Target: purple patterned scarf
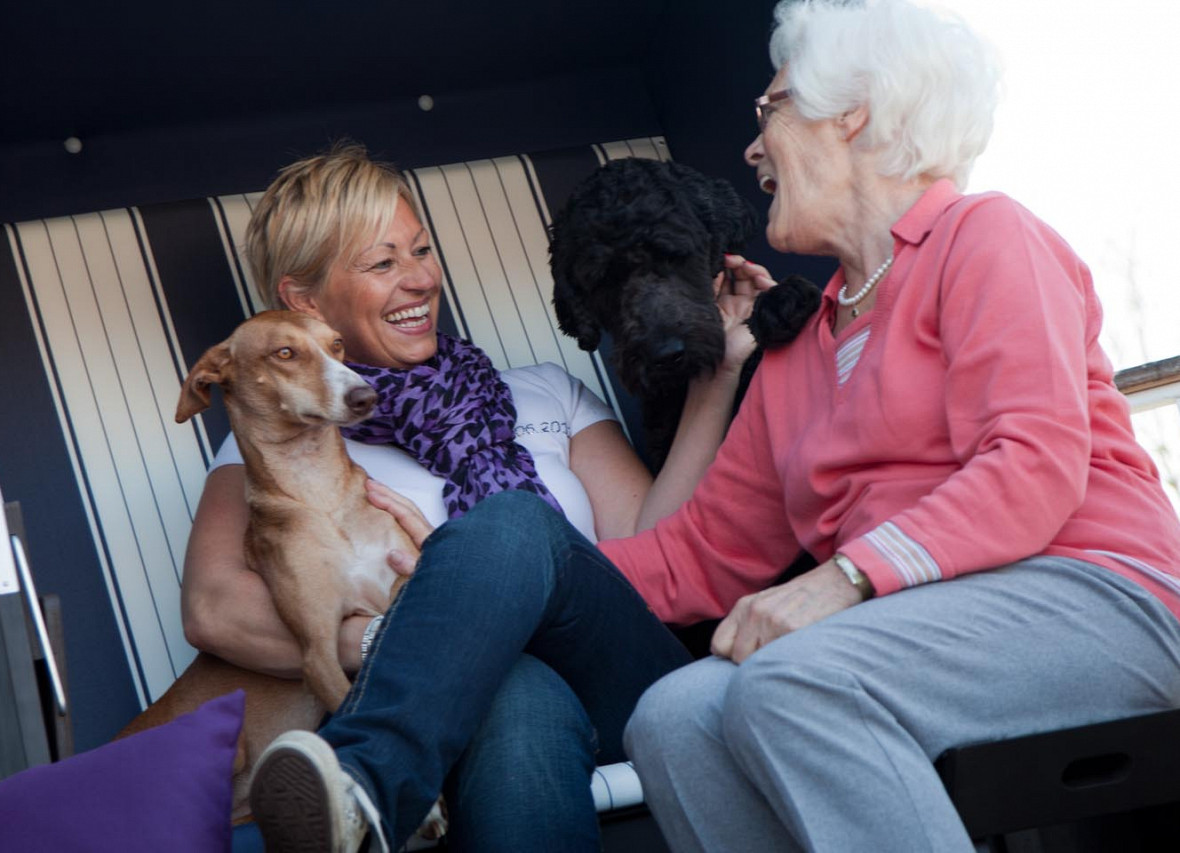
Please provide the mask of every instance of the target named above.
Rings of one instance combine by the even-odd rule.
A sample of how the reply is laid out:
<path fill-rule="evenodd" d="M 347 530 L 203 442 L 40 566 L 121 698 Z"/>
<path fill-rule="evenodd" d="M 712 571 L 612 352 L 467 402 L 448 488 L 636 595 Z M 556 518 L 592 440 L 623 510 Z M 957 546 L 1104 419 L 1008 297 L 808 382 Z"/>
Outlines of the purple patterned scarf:
<path fill-rule="evenodd" d="M 410 369 L 381 368 L 348 362 L 348 366 L 362 376 L 378 393 L 378 403 L 370 419 L 341 431 L 346 437 L 369 444 L 391 444 L 410 452 L 428 471 L 446 480 L 442 497 L 450 519 L 461 516 L 481 499 L 497 492 L 514 489 L 535 492 L 561 513 L 561 506 L 540 479 L 529 451 L 515 441 L 516 412 L 510 390 L 484 352 L 475 345 L 439 333 L 437 356 Z"/>

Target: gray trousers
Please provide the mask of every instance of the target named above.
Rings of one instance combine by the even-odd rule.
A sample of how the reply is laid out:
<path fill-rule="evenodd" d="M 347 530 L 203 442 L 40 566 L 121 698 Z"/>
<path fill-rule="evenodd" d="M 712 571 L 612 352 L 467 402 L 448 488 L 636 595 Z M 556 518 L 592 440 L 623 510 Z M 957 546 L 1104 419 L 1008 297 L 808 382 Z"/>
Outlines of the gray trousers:
<path fill-rule="evenodd" d="M 644 694 L 629 723 L 624 743 L 639 772 L 647 800 L 673 851 L 890 851 L 946 853 L 974 850 L 931 762 L 946 748 L 1180 707 L 1180 623 L 1154 596 L 1106 569 L 1070 559 L 1040 557 L 988 572 L 914 588 L 869 601 L 766 645 L 740 665 L 718 658 L 703 659 L 661 679 Z"/>

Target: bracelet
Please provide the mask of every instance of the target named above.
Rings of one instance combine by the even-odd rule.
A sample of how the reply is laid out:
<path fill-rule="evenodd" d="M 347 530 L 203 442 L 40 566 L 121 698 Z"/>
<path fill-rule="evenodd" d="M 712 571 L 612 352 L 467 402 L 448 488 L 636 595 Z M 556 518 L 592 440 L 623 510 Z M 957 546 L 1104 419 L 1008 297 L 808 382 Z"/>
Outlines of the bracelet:
<path fill-rule="evenodd" d="M 832 558 L 837 567 L 842 571 L 849 581 L 861 594 L 863 600 L 867 600 L 873 597 L 875 592 L 869 578 L 848 558 L 844 554 L 836 553 Z"/>
<path fill-rule="evenodd" d="M 376 634 L 382 623 L 383 619 L 383 615 L 378 615 L 371 620 L 364 631 L 361 642 L 360 651 L 361 663 L 363 665 L 367 657 Z"/>

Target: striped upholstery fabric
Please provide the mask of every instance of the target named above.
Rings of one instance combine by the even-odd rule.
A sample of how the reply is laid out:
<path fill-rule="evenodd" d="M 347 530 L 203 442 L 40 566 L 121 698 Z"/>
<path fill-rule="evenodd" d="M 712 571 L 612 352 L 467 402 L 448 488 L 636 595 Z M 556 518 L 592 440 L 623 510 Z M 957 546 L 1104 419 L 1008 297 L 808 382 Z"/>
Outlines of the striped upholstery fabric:
<path fill-rule="evenodd" d="M 182 426 L 173 417 L 183 377 L 202 352 L 263 306 L 238 251 L 257 192 L 5 225 L 0 250 L 0 478 L 5 498 L 22 502 L 38 588 L 63 597 L 72 706 L 79 750 L 99 745 L 170 685 L 196 654 L 183 638 L 179 598 L 184 549 L 207 466 L 229 427 L 220 405 Z M 575 184 L 602 161 L 625 156 L 667 158 L 664 140 L 653 138 L 417 169 L 409 173 L 444 270 L 443 329 L 473 339 L 501 369 L 551 360 L 565 367 L 625 416 L 631 412 L 599 355 L 585 353 L 558 331 L 552 309 L 546 226 Z M 612 770 L 598 782 L 603 805 L 625 787 Z"/>

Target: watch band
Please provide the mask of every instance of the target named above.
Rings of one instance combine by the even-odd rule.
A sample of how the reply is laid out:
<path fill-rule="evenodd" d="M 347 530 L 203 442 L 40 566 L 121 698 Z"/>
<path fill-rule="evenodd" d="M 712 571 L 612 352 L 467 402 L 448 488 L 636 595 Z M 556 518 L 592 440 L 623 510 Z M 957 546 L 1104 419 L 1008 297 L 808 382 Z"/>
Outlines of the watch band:
<path fill-rule="evenodd" d="M 862 600 L 867 600 L 873 597 L 874 590 L 870 580 L 849 558 L 842 554 L 837 553 L 833 555 L 833 560 L 849 581 L 862 595 Z"/>
<path fill-rule="evenodd" d="M 372 619 L 367 626 L 362 636 L 360 650 L 361 664 L 365 662 L 376 634 L 383 620 L 383 615 L 378 615 Z"/>

